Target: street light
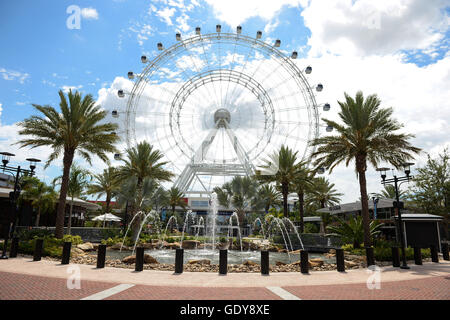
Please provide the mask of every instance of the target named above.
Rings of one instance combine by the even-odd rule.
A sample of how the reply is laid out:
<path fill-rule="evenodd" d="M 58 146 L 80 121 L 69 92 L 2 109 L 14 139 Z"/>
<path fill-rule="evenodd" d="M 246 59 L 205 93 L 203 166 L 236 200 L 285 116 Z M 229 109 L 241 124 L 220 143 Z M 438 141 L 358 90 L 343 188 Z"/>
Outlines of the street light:
<path fill-rule="evenodd" d="M 17 199 L 20 193 L 20 181 L 21 176 L 28 176 L 32 177 L 37 164 L 41 160 L 34 158 L 27 158 L 26 160 L 30 162 L 30 169 L 23 169 L 19 166 L 15 167 L 11 166 L 8 166 L 11 157 L 16 155 L 8 152 L 0 152 L 2 159 L 3 166 L 0 166 L 0 168 L 4 174 L 6 172 L 14 178 L 14 191 L 10 193 L 10 197 L 11 205 L 13 213 L 13 224 L 8 219 L 9 227 L 7 232 L 4 236 L 5 239 L 3 249 L 2 256 L 1 254 L 0 259 L 6 259 L 8 258 L 6 254 L 8 242 L 10 235 L 14 234 L 16 223 L 17 218 L 16 217 L 16 205 Z"/>
<path fill-rule="evenodd" d="M 387 179 L 385 178 L 387 177 L 386 173 L 390 168 L 379 168 L 375 169 L 381 173 L 382 183 L 384 185 L 393 183 L 394 185 L 396 197 L 396 201 L 394 202 L 394 206 L 397 210 L 398 216 L 398 226 L 401 245 L 402 251 L 402 264 L 399 268 L 405 269 L 409 269 L 406 262 L 405 243 L 403 227 L 401 215 L 401 210 L 402 206 L 399 199 L 399 192 L 398 188 L 399 186 L 399 182 L 403 182 L 407 181 L 408 182 L 414 177 L 410 175 L 410 166 L 414 165 L 414 163 L 405 163 L 401 165 L 404 169 L 406 176 L 401 177 L 393 176 L 393 178 Z"/>

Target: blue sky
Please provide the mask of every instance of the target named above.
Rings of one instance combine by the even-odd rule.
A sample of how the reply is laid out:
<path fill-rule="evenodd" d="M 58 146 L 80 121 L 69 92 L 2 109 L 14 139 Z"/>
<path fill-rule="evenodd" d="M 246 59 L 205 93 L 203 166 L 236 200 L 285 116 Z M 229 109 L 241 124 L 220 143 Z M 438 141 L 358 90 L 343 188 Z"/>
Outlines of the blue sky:
<path fill-rule="evenodd" d="M 140 56 L 144 54 L 152 58 L 157 54 L 156 43 L 161 42 L 168 46 L 175 42 L 175 33 L 191 34 L 197 26 L 213 33 L 216 24 L 221 24 L 224 31 L 234 31 L 237 24 L 242 24 L 244 34 L 254 35 L 257 30 L 263 30 L 263 40 L 282 39 L 282 50 L 299 52 L 299 63 L 314 65 L 316 79 L 324 83 L 325 89 L 321 99 L 336 105 L 336 100 L 342 99 L 344 90 L 352 94 L 360 88 L 369 94 L 377 92 L 386 104 L 395 108 L 397 117 L 406 123 L 405 130 L 413 130 L 416 134 L 415 142 L 427 152 L 435 153 L 450 144 L 448 120 L 450 116 L 449 95 L 449 38 L 448 17 L 450 10 L 448 1 L 435 0 L 431 1 L 407 0 L 373 2 L 368 0 L 348 1 L 318 1 L 298 0 L 262 1 L 164 0 L 152 1 L 134 0 L 98 1 L 35 1 L 17 0 L 0 2 L 0 27 L 3 45 L 0 54 L 0 148 L 19 154 L 17 161 L 23 160 L 29 151 L 8 146 L 15 140 L 16 123 L 33 114 L 31 103 L 57 105 L 59 89 L 76 88 L 85 94 L 89 93 L 101 101 L 107 101 L 114 85 L 131 70 L 138 72 L 142 67 Z M 354 192 L 358 191 L 346 181 L 354 178 L 353 169 L 342 167 L 330 179 L 344 190 L 349 188 Z M 68 29 L 66 23 L 70 14 L 65 12 L 71 4 L 83 10 L 80 29 Z M 55 163 L 45 173 L 46 180 L 60 174 L 59 163 Z M 344 199 L 350 200 L 358 197 L 350 192 Z M 334 107 L 328 117 L 336 117 L 337 111 Z M 374 181 L 370 188 L 379 189 L 378 181 Z"/>

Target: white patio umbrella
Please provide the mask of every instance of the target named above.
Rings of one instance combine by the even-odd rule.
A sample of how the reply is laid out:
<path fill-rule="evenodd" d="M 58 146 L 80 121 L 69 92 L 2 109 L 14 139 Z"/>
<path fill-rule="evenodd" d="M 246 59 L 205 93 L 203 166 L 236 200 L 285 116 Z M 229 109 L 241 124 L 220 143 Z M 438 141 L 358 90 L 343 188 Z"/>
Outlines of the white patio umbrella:
<path fill-rule="evenodd" d="M 108 221 L 115 221 L 117 222 L 122 220 L 122 219 L 110 213 L 106 213 L 103 215 L 101 215 L 93 218 L 92 220 L 95 221 L 103 221 L 103 227 L 105 226 L 105 222 Z"/>

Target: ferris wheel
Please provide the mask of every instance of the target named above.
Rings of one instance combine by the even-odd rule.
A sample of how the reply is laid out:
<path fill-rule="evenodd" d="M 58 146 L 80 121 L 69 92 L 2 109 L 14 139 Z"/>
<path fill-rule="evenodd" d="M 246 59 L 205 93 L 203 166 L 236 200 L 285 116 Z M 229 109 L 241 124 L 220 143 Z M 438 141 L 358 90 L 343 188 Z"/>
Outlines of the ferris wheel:
<path fill-rule="evenodd" d="M 310 142 L 319 135 L 319 107 L 328 112 L 331 106 L 327 103 L 317 105 L 315 94 L 323 89 L 323 84 L 310 85 L 306 77 L 312 72 L 312 67 L 299 68 L 296 62 L 297 51 L 287 55 L 280 49 L 281 41 L 276 39 L 271 45 L 262 40 L 262 32 L 258 31 L 255 37 L 242 34 L 242 27 L 238 26 L 235 31 L 224 32 L 219 24 L 215 32 L 202 34 L 200 27 L 195 28 L 195 33 L 185 38 L 178 32 L 175 37 L 176 42 L 167 48 L 161 43 L 157 44 L 158 54 L 152 60 L 145 56 L 140 57 L 144 66 L 141 73 L 128 72 L 128 78 L 135 82 L 130 90 L 118 89 L 118 97 L 127 99 L 126 110 L 112 110 L 114 118 L 123 113 L 122 125 L 127 146 L 131 147 L 141 141 L 146 140 L 165 155 L 169 163 L 169 169 L 177 175 L 175 185 L 186 194 L 210 193 L 214 186 L 221 185 L 230 177 L 238 175 L 252 175 L 258 166 L 283 144 L 296 151 L 302 160 L 308 160 L 313 150 Z"/>

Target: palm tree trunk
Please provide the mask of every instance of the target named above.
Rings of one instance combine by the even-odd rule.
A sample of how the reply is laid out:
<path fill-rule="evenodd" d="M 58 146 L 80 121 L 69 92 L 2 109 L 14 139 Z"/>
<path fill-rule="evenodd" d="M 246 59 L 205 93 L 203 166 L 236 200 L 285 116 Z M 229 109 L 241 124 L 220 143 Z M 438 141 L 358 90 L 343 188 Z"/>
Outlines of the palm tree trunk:
<path fill-rule="evenodd" d="M 299 207 L 300 225 L 300 233 L 303 233 L 304 231 L 304 194 L 303 192 L 299 192 L 297 193 L 299 200 Z"/>
<path fill-rule="evenodd" d="M 111 195 L 112 194 L 108 193 L 106 195 L 106 213 L 109 213 L 110 211 L 110 209 Z"/>
<path fill-rule="evenodd" d="M 70 235 L 71 233 L 71 222 L 72 218 L 73 204 L 74 198 L 72 195 L 71 200 L 70 209 L 69 213 L 69 217 L 67 227 L 68 231 L 67 229 L 67 234 Z"/>
<path fill-rule="evenodd" d="M 364 156 L 360 156 L 356 158 L 356 163 L 359 180 L 360 188 L 361 202 L 362 210 L 361 212 L 363 221 L 364 237 L 364 246 L 371 246 L 370 229 L 370 220 L 369 216 L 368 199 L 365 173 L 366 169 L 366 160 Z"/>
<path fill-rule="evenodd" d="M 55 227 L 55 237 L 58 239 L 62 239 L 64 234 L 64 225 L 65 211 L 66 199 L 68 187 L 70 168 L 72 164 L 74 155 L 74 150 L 65 150 L 63 160 L 63 172 L 59 199 Z"/>
<path fill-rule="evenodd" d="M 41 211 L 41 207 L 38 207 L 38 211 L 35 224 L 36 227 L 39 227 L 40 215 Z"/>
<path fill-rule="evenodd" d="M 282 183 L 282 189 L 283 201 L 284 215 L 285 217 L 289 217 L 288 206 L 288 199 L 287 201 L 289 191 L 288 187 L 288 183 Z"/>

